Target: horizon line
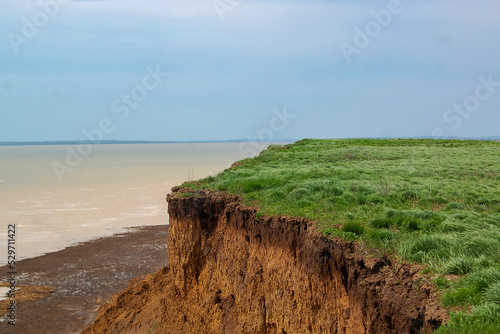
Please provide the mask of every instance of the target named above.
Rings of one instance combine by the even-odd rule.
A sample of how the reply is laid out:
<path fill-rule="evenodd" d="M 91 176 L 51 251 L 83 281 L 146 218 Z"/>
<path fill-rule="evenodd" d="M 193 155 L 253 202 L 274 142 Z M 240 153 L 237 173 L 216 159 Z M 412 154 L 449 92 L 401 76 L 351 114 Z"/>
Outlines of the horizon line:
<path fill-rule="evenodd" d="M 55 145 L 76 145 L 83 144 L 102 145 L 125 144 L 170 144 L 193 143 L 215 143 L 260 142 L 277 143 L 284 142 L 289 143 L 298 141 L 307 138 L 295 139 L 288 138 L 276 139 L 269 141 L 253 139 L 240 139 L 218 140 L 197 140 L 175 141 L 145 140 L 103 140 L 99 142 L 92 142 L 88 140 L 83 141 L 79 140 L 39 141 L 14 141 L 0 142 L 0 146 L 32 146 Z M 482 140 L 486 141 L 490 140 L 495 141 L 500 141 L 500 136 L 467 137 L 455 137 L 449 136 L 445 137 L 427 136 L 419 136 L 417 137 L 359 137 L 337 138 L 309 138 L 312 139 L 391 139 L 431 139 L 466 140 Z"/>
<path fill-rule="evenodd" d="M 299 139 L 277 139 L 269 141 L 254 139 L 233 139 L 231 140 L 196 140 L 174 141 L 146 140 L 104 140 L 97 142 L 92 142 L 88 140 L 62 140 L 50 141 L 52 140 L 44 141 L 6 141 L 0 142 L 0 146 L 31 146 L 54 145 L 75 145 L 84 144 L 101 145 L 124 144 L 170 144 L 193 143 L 216 143 L 259 142 L 267 142 L 271 143 L 276 142 L 294 142 Z"/>

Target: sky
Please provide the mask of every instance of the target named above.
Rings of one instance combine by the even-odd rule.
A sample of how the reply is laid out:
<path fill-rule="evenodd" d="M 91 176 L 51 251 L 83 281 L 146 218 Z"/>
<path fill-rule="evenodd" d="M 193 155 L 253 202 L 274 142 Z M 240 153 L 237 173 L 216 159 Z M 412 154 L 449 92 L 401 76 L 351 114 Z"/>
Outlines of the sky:
<path fill-rule="evenodd" d="M 500 25 L 498 0 L 440 0 L 336 0 L 142 0 L 79 1 L 61 0 L 0 0 L 0 141 L 117 140 L 201 141 L 244 139 L 274 140 L 279 139 L 372 137 L 420 137 L 424 136 L 477 137 L 500 135 Z"/>

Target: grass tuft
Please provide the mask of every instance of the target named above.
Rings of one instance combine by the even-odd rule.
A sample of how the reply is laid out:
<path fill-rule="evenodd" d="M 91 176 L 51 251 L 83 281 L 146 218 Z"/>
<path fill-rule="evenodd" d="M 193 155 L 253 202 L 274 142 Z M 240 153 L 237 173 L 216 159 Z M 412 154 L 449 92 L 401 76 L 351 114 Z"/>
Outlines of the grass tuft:
<path fill-rule="evenodd" d="M 365 230 L 365 227 L 359 223 L 355 222 L 348 222 L 342 227 L 342 231 L 345 232 L 349 232 L 354 234 L 357 236 L 359 236 L 363 234 Z"/>

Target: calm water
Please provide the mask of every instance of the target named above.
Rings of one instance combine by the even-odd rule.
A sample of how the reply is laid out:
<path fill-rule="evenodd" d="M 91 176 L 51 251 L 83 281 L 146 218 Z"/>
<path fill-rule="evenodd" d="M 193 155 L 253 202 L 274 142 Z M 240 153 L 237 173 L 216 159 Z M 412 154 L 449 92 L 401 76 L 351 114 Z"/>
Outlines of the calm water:
<path fill-rule="evenodd" d="M 241 143 L 197 143 L 193 144 L 157 144 L 105 145 L 95 146 L 92 154 L 84 158 L 79 166 L 70 173 L 65 173 L 61 183 L 53 169 L 53 162 L 65 164 L 66 146 L 24 146 L 0 147 L 0 211 L 2 220 L 0 236 L 0 265 L 6 264 L 7 224 L 16 224 L 16 241 L 17 257 L 21 259 L 55 251 L 76 243 L 100 236 L 121 232 L 125 227 L 164 224 L 169 223 L 165 198 L 172 187 L 190 179 L 198 179 L 222 171 L 233 163 L 246 157 L 238 151 Z"/>

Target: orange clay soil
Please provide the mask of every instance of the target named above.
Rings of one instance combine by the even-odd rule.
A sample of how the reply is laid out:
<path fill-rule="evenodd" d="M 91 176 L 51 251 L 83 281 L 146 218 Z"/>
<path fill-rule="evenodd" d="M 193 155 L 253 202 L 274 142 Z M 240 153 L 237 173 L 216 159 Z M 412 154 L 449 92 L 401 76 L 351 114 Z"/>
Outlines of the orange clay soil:
<path fill-rule="evenodd" d="M 150 276 L 132 281 L 124 292 L 117 294 L 101 308 L 95 322 L 82 333 L 331 333 L 411 333 L 430 332 L 447 320 L 446 310 L 442 309 L 432 286 L 420 272 L 418 267 L 397 263 L 387 258 L 372 258 L 361 254 L 357 243 L 327 238 L 316 231 L 312 222 L 305 219 L 288 217 L 256 217 L 257 210 L 240 204 L 237 197 L 204 191 L 193 197 L 181 194 L 182 189 L 174 189 L 174 193 L 168 196 L 170 223 L 168 244 L 170 265 Z"/>

